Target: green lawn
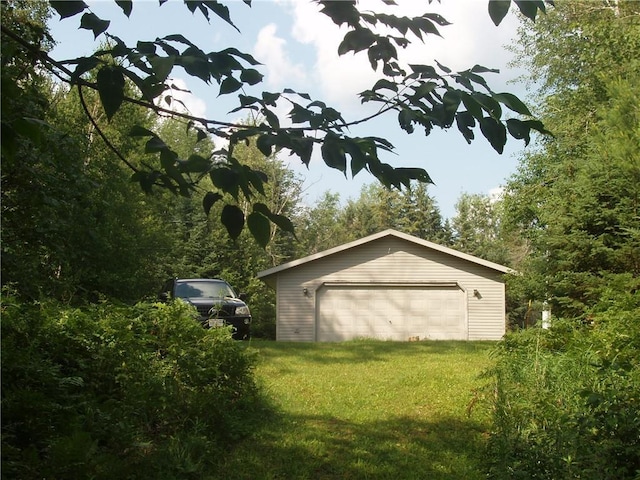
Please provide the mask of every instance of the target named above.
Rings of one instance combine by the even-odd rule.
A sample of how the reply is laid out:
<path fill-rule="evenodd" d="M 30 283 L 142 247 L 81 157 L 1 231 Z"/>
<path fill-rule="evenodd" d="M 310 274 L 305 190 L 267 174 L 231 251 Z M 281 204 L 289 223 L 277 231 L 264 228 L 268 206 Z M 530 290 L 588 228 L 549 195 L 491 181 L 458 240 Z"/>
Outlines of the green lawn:
<path fill-rule="evenodd" d="M 469 413 L 475 389 L 484 384 L 477 376 L 491 363 L 490 353 L 494 343 L 450 342 L 423 342 L 407 343 L 360 341 L 335 344 L 283 343 L 252 341 L 250 348 L 258 353 L 257 377 L 274 406 L 274 412 L 265 424 L 256 428 L 256 433 L 227 455 L 212 478 L 269 479 L 481 479 L 484 443 L 489 425 L 487 413 L 475 408 Z"/>

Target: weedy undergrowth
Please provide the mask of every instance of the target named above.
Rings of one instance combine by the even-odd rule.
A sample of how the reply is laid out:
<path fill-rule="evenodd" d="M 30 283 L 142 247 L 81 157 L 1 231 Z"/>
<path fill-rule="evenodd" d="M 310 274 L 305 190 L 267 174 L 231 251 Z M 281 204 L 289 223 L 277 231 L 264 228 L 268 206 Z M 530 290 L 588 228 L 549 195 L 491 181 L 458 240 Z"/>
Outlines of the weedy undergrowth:
<path fill-rule="evenodd" d="M 611 291 L 602 296 L 600 303 L 591 311 L 586 321 L 556 319 L 550 329 L 534 328 L 510 334 L 498 346 L 495 353 L 497 364 L 489 373 L 493 378 L 495 387 L 493 431 L 489 442 L 490 478 L 501 479 L 525 478 L 532 479 L 640 479 L 640 291 L 632 289 L 625 293 Z"/>
<path fill-rule="evenodd" d="M 198 478 L 215 457 L 254 428 L 265 407 L 253 376 L 254 359 L 224 330 L 204 330 L 193 318 L 191 308 L 181 303 L 122 306 L 106 304 L 75 308 L 53 302 L 26 303 L 5 295 L 2 307 L 2 478 L 40 479 L 45 478 Z"/>

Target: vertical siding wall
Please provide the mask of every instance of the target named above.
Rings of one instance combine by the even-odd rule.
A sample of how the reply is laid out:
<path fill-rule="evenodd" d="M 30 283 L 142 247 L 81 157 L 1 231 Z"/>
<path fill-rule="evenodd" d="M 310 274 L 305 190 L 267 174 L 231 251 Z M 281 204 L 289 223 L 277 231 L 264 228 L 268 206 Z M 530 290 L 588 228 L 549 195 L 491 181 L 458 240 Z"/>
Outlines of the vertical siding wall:
<path fill-rule="evenodd" d="M 457 282 L 467 293 L 469 340 L 492 340 L 501 338 L 505 331 L 505 290 L 500 273 L 489 268 L 394 237 L 384 237 L 377 240 L 277 273 L 277 341 L 315 341 L 315 300 L 316 290 L 325 282 L 423 283 L 432 282 Z M 473 296 L 476 289 L 480 296 Z"/>

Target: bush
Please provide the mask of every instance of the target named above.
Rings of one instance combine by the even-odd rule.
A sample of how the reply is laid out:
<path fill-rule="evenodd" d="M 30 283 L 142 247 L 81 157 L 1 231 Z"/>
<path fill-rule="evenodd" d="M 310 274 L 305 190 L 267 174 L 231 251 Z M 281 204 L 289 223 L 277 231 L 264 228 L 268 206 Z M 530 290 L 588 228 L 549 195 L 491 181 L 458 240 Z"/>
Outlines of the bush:
<path fill-rule="evenodd" d="M 535 328 L 508 335 L 498 347 L 496 368 L 490 373 L 495 380 L 494 426 L 489 445 L 490 477 L 499 479 L 514 478 L 547 479 L 631 479 L 640 476 L 640 352 L 640 292 L 634 288 L 625 293 L 611 291 L 603 295 L 599 304 L 590 312 L 589 322 L 557 320 L 549 330 Z"/>
<path fill-rule="evenodd" d="M 200 478 L 204 469 L 214 464 L 215 457 L 253 430 L 255 421 L 263 414 L 263 403 L 253 378 L 253 360 L 242 344 L 231 339 L 231 333 L 224 329 L 204 330 L 193 319 L 192 308 L 179 302 L 171 305 L 143 304 L 133 307 L 102 305 L 79 309 L 70 308 L 54 303 L 26 304 L 5 296 L 2 309 L 2 477 L 32 479 L 39 478 Z"/>

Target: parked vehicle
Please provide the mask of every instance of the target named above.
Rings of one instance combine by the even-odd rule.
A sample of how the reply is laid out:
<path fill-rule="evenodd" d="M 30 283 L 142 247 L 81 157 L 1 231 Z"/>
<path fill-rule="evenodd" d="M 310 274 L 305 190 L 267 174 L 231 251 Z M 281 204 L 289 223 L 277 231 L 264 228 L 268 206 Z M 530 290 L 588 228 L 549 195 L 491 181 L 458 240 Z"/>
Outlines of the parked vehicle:
<path fill-rule="evenodd" d="M 252 319 L 249 308 L 245 302 L 246 294 L 236 294 L 233 288 L 225 281 L 221 279 L 171 279 L 165 283 L 160 298 L 164 301 L 171 299 L 180 299 L 193 305 L 198 311 L 198 319 L 205 328 L 221 327 L 229 325 L 233 327 L 233 339 L 246 340 L 250 338 L 250 327 Z"/>

